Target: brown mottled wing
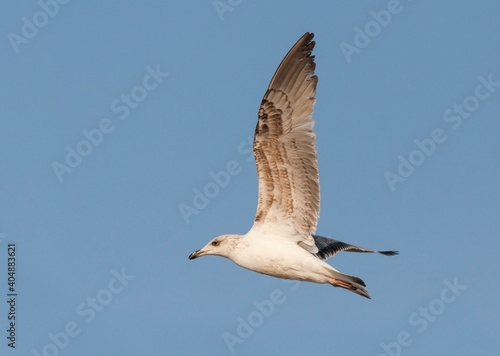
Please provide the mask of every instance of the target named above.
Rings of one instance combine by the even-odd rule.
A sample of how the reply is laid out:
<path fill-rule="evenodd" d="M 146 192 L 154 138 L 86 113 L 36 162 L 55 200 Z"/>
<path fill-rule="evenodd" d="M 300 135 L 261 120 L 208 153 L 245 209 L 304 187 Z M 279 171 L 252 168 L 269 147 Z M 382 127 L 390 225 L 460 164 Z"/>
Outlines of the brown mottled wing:
<path fill-rule="evenodd" d="M 311 54 L 315 44 L 312 33 L 305 33 L 288 53 L 279 66 L 271 81 L 260 107 L 258 123 L 256 128 L 253 147 L 257 167 L 259 183 L 259 196 L 255 224 L 264 223 L 285 223 L 293 226 L 307 246 L 302 247 L 312 251 L 317 250 L 310 234 L 315 232 L 320 208 L 320 192 L 314 126 L 312 115 L 316 89 L 317 78 L 314 74 L 315 65 L 314 58 Z"/>

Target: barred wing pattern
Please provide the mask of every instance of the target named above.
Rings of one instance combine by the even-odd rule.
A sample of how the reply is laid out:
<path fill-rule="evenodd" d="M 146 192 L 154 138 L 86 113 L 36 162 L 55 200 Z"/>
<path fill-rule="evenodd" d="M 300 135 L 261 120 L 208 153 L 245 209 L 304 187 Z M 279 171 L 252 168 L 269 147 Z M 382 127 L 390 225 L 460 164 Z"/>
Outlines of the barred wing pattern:
<path fill-rule="evenodd" d="M 315 133 L 312 115 L 318 76 L 314 75 L 315 66 L 314 57 L 311 53 L 314 47 L 313 34 L 306 33 L 292 48 L 284 58 L 273 77 L 259 109 L 259 117 L 255 133 L 253 148 L 257 167 L 259 183 L 259 192 L 258 205 L 254 224 L 285 222 L 293 227 L 307 246 L 301 246 L 312 252 L 318 252 L 310 233 L 315 233 L 320 207 L 320 195 Z"/>
<path fill-rule="evenodd" d="M 388 256 L 398 255 L 400 252 L 391 250 L 387 251 L 380 251 L 372 250 L 348 244 L 341 241 L 336 240 L 327 238 L 322 236 L 314 235 L 313 236 L 315 243 L 319 250 L 315 255 L 322 260 L 326 260 L 331 257 L 342 251 L 364 253 L 377 253 L 382 254 Z"/>

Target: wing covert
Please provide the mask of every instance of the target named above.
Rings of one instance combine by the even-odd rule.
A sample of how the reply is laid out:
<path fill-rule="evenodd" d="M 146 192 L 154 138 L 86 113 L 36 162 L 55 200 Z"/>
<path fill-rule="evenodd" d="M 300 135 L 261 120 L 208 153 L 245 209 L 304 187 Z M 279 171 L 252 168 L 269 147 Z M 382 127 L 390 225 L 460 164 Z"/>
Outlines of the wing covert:
<path fill-rule="evenodd" d="M 282 61 L 272 79 L 259 108 L 259 117 L 255 133 L 253 148 L 257 167 L 259 182 L 259 197 L 255 223 L 270 223 L 280 220 L 292 225 L 312 251 L 316 250 L 313 238 L 309 235 L 315 232 L 320 208 L 320 194 L 316 147 L 316 138 L 312 116 L 317 82 L 317 78 L 314 74 L 315 66 L 314 57 L 311 53 L 315 45 L 312 33 L 306 33 L 292 48 Z"/>

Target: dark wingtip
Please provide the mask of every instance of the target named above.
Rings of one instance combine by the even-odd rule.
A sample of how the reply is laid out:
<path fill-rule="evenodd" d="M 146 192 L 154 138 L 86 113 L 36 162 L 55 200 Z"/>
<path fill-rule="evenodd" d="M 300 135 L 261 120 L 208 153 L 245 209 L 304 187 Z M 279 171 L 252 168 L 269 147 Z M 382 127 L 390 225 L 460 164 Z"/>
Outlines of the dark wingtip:
<path fill-rule="evenodd" d="M 312 32 L 306 32 L 302 37 L 307 39 L 308 42 L 312 40 L 314 37 L 314 33 Z"/>
<path fill-rule="evenodd" d="M 399 255 L 399 251 L 380 251 L 378 252 L 384 255 L 389 256 Z"/>

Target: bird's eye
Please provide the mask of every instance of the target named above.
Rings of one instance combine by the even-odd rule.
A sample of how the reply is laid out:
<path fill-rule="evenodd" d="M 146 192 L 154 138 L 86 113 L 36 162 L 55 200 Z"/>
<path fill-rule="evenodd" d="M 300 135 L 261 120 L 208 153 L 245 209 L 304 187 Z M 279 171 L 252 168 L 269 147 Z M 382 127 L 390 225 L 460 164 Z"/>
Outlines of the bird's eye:
<path fill-rule="evenodd" d="M 212 244 L 214 246 L 218 246 L 219 245 L 219 241 L 213 241 Z"/>

